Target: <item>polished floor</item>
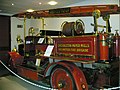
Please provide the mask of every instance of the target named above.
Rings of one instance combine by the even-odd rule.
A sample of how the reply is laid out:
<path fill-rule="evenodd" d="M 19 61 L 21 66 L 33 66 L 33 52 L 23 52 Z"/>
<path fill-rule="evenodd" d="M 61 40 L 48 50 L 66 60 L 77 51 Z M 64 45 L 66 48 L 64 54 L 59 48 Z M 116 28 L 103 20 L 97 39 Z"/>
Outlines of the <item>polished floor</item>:
<path fill-rule="evenodd" d="M 19 79 L 14 76 L 8 75 L 10 76 L 0 77 L 0 90 L 46 90 L 35 86 L 33 86 Z"/>
<path fill-rule="evenodd" d="M 49 89 L 45 89 L 34 86 L 20 79 L 13 75 L 9 74 L 9 73 L 1 64 L 0 67 L 0 90 L 47 90 Z"/>
<path fill-rule="evenodd" d="M 4 67 L 0 64 L 0 90 L 47 90 L 49 89 L 45 89 L 34 86 L 24 81 L 13 75 L 11 75 L 9 71 Z M 117 89 L 116 89 L 114 90 L 119 90 Z M 43 85 L 42 83 L 41 85 Z M 119 80 L 120 82 L 120 79 Z"/>

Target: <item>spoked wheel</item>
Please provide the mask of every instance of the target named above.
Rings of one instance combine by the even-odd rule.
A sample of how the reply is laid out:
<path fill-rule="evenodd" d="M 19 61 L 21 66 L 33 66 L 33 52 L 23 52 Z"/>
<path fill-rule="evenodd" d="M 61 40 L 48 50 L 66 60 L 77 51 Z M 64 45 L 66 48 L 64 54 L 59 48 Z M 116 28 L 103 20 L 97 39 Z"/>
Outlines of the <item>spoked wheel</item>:
<path fill-rule="evenodd" d="M 62 90 L 76 90 L 76 88 L 74 80 L 70 72 L 68 72 L 70 71 L 65 68 L 61 67 L 57 67 L 52 71 L 51 76 L 51 81 L 50 79 L 52 88 Z"/>

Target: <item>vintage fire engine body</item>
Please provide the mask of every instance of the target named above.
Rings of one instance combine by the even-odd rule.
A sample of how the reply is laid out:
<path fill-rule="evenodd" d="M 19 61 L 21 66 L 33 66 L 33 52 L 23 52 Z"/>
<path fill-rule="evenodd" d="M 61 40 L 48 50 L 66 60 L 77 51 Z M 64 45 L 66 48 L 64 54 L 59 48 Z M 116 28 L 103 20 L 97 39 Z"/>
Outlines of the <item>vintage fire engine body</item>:
<path fill-rule="evenodd" d="M 75 28 L 73 32 L 72 30 L 73 28 L 65 26 L 66 24 L 63 25 L 64 29 L 62 33 L 66 36 L 60 35 L 58 36 L 60 37 L 53 38 L 53 43 L 50 43 L 49 39 L 51 40 L 50 36 L 51 34 L 49 36 L 45 33 L 47 35 L 39 36 L 27 36 L 25 39 L 25 44 L 24 57 L 19 54 L 15 52 L 9 52 L 10 56 L 11 56 L 10 63 L 10 68 L 20 75 L 30 79 L 39 81 L 46 80 L 43 78 L 47 78 L 48 82 L 50 83 L 51 87 L 55 89 L 66 90 L 94 90 L 94 88 L 103 88 L 106 86 L 110 87 L 114 86 L 118 86 L 119 80 L 119 68 L 120 48 L 120 37 L 118 33 L 114 34 L 111 33 L 109 25 L 105 27 L 109 31 L 103 31 L 99 32 L 97 29 L 98 26 L 96 22 L 97 22 L 97 17 L 98 19 L 96 12 L 98 13 L 98 11 L 95 11 L 94 15 L 93 13 L 94 19 L 94 28 L 95 33 L 84 33 L 84 30 L 76 30 Z M 106 25 L 110 23 L 107 22 L 110 19 L 106 19 Z M 64 31 L 66 30 L 70 30 L 70 32 L 68 31 Z M 41 40 L 45 40 L 42 43 Z M 52 33 L 53 35 L 53 31 L 51 31 Z M 74 14 L 76 13 L 75 11 Z"/>

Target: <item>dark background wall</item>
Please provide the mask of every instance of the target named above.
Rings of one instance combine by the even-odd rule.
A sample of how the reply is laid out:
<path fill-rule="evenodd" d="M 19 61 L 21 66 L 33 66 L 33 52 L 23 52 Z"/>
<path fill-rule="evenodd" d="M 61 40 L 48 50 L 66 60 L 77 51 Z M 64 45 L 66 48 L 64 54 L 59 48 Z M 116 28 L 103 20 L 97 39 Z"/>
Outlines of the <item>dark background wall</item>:
<path fill-rule="evenodd" d="M 4 62 L 6 63 L 8 59 L 8 51 L 12 50 L 11 49 L 11 40 L 10 31 L 11 33 L 10 26 L 10 16 L 6 16 L 0 15 L 0 59 Z"/>

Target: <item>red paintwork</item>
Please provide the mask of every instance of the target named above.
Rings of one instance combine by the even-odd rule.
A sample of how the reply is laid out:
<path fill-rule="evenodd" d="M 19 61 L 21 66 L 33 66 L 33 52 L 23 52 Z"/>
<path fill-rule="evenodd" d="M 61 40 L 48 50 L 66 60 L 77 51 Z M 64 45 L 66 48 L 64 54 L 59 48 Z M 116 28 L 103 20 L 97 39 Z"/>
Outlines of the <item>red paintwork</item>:
<path fill-rule="evenodd" d="M 88 89 L 87 83 L 85 77 L 83 73 L 77 66 L 72 63 L 68 62 L 57 62 L 50 64 L 47 68 L 45 72 L 45 76 L 46 75 L 49 73 L 50 75 L 50 71 L 53 67 L 54 66 L 58 65 L 57 66 L 59 65 L 64 67 L 68 69 L 71 73 L 74 79 L 77 89 L 78 90 L 83 90 L 81 87 L 82 84 L 84 84 L 86 88 L 85 90 L 89 90 Z"/>
<path fill-rule="evenodd" d="M 109 47 L 106 42 L 106 40 L 107 34 L 101 34 L 100 32 L 99 37 L 100 42 L 99 40 L 100 44 L 100 60 L 109 60 Z"/>
<path fill-rule="evenodd" d="M 50 75 L 51 72 L 54 67 L 59 65 L 68 69 L 73 77 L 77 88 L 77 90 L 82 90 L 81 85 L 85 84 L 86 89 L 83 90 L 89 90 L 88 89 L 88 88 L 86 80 L 84 75 L 81 69 L 74 64 L 72 63 L 75 62 L 84 61 L 88 62 L 89 61 L 93 61 L 97 62 L 99 60 L 109 60 L 109 49 L 107 45 L 103 45 L 103 36 L 106 38 L 107 35 L 98 33 L 98 36 L 92 35 L 86 35 L 67 37 L 59 37 L 55 39 L 54 48 L 51 56 L 49 57 L 44 57 L 44 54 L 48 45 L 38 44 L 37 41 L 40 38 L 34 39 L 37 37 L 35 36 L 30 36 L 26 37 L 25 42 L 25 52 L 29 53 L 32 51 L 34 52 L 32 56 L 35 58 L 41 58 L 39 59 L 44 60 L 50 58 L 51 58 L 56 61 L 58 60 L 62 60 L 62 62 L 54 62 L 49 65 L 45 71 L 45 76 Z M 120 13 L 120 7 L 118 7 L 118 5 L 91 5 L 87 6 L 80 6 L 70 7 L 59 9 L 45 10 L 39 11 L 39 10 L 34 13 L 22 13 L 14 15 L 14 16 L 18 17 L 22 17 L 29 18 L 32 16 L 36 18 L 43 17 L 66 17 L 71 16 L 69 17 L 86 16 L 91 16 L 93 15 L 93 11 L 97 9 L 100 10 L 101 14 L 101 16 L 107 13 L 109 14 Z M 19 74 L 22 76 L 29 78 L 33 80 L 38 80 L 38 75 L 37 70 L 33 70 L 22 65 L 23 59 L 18 53 L 14 52 L 9 52 L 10 56 L 11 56 L 12 62 L 15 68 L 17 68 Z M 66 81 L 69 85 L 72 83 L 70 78 L 68 77 L 66 77 L 66 72 L 63 71 L 65 70 L 58 69 L 53 76 L 53 80 L 58 80 L 53 82 L 53 87 L 56 88 L 55 86 L 59 79 L 66 79 Z M 114 56 L 116 57 L 120 57 L 120 36 L 115 38 L 115 42 L 116 42 L 113 47 Z M 100 79 L 100 83 L 98 83 L 99 85 L 103 81 L 101 77 Z M 70 90 L 72 87 L 73 86 L 69 86 Z M 65 62 L 66 61 L 71 61 L 69 62 Z M 26 44 L 27 39 L 28 41 Z M 29 42 L 30 40 L 30 43 L 27 43 Z M 30 59 L 26 60 L 29 61 L 29 60 Z M 68 11 L 65 10 L 67 9 Z"/>
<path fill-rule="evenodd" d="M 69 75 L 64 69 L 59 68 L 55 70 L 51 77 L 52 78 L 52 82 L 51 82 L 54 89 L 60 89 L 60 87 L 58 85 L 60 82 L 64 84 L 65 85 L 63 89 L 62 87 L 62 90 L 73 90 L 73 85 L 71 77 Z"/>
<path fill-rule="evenodd" d="M 12 62 L 14 67 L 16 67 L 16 65 L 21 65 L 23 61 L 23 55 L 22 57 L 19 53 L 15 52 L 8 52 L 11 57 Z"/>
<path fill-rule="evenodd" d="M 15 60 L 17 58 L 21 58 L 22 57 L 19 53 L 15 52 L 7 52 L 10 54 L 11 58 Z"/>
<path fill-rule="evenodd" d="M 36 15 L 33 11 L 33 13 L 29 12 L 31 13 L 26 12 L 13 15 L 13 16 L 18 17 L 24 18 L 26 14 L 27 19 L 28 18 L 32 17 L 30 16 L 37 17 L 73 17 L 88 16 L 92 16 L 93 11 L 97 9 L 101 11 L 101 15 L 102 13 L 103 15 L 107 13 L 109 14 L 110 13 L 119 13 L 119 9 L 120 10 L 118 6 L 119 5 L 113 5 L 115 4 L 111 5 L 94 5 L 82 6 L 68 7 L 67 8 L 69 8 L 69 12 L 68 10 L 67 12 L 64 10 L 65 8 L 52 9 L 48 10 L 39 10 L 34 12 L 38 13 Z M 50 11 L 54 11 L 54 13 L 50 13 Z"/>
<path fill-rule="evenodd" d="M 40 52 L 41 54 L 45 54 L 43 53 L 45 52 L 48 45 L 46 43 L 45 45 L 43 44 L 41 45 L 35 45 L 35 50 L 41 51 Z"/>
<path fill-rule="evenodd" d="M 69 37 L 57 38 L 55 39 L 55 43 L 54 47 L 55 45 L 55 51 L 54 49 L 55 53 L 55 56 L 58 57 L 70 59 L 72 59 L 76 61 L 83 60 L 92 60 L 97 61 L 98 59 L 98 49 L 96 48 L 98 48 L 97 44 L 98 46 L 97 40 L 97 36 L 93 35 L 89 36 L 83 36 L 75 37 L 71 37 L 67 38 Z"/>
<path fill-rule="evenodd" d="M 114 39 L 115 39 L 114 43 L 115 41 L 114 46 L 114 51 L 113 52 L 115 53 L 113 53 L 115 57 L 119 57 L 120 55 L 120 36 L 115 36 Z"/>
<path fill-rule="evenodd" d="M 23 59 L 23 58 L 19 53 L 15 52 L 9 52 L 9 53 L 11 57 L 11 58 L 14 68 L 17 68 L 18 74 L 22 76 L 24 76 L 33 80 L 38 80 L 38 76 L 36 71 L 30 70 L 29 68 L 25 68 L 25 67 L 19 65 L 22 65 Z"/>
<path fill-rule="evenodd" d="M 88 90 L 87 82 L 86 81 L 85 77 L 83 73 L 77 66 L 70 62 L 83 61 L 88 61 L 92 60 L 96 61 L 99 60 L 99 55 L 100 57 L 100 60 L 108 60 L 108 46 L 102 46 L 102 44 L 101 40 L 103 39 L 102 34 L 99 34 L 99 36 L 91 35 L 82 36 L 68 37 L 55 38 L 54 48 L 52 54 L 53 55 L 49 57 L 52 58 L 55 60 L 64 60 L 64 62 L 55 62 L 52 63 L 46 68 L 44 76 L 50 75 L 51 72 L 54 67 L 59 65 L 64 67 L 68 69 L 72 75 L 74 79 L 77 89 L 78 90 L 82 90 L 81 85 L 84 84 L 86 88 L 86 90 Z M 19 66 L 21 65 L 23 61 L 23 57 L 19 54 L 16 52 L 9 52 L 10 55 L 13 62 L 12 62 L 17 70 L 19 75 L 26 77 L 33 80 L 39 80 L 39 79 L 38 75 L 37 70 L 33 70 L 29 68 L 23 66 Z M 44 55 L 44 51 L 45 52 L 48 45 L 43 44 L 38 44 L 36 45 L 35 46 L 35 50 L 36 50 L 40 51 L 41 55 Z M 114 50 L 115 55 L 120 56 L 120 40 L 120 36 L 115 40 L 119 43 L 118 44 L 116 43 L 114 48 L 115 52 Z M 67 48 L 69 50 L 70 48 L 79 49 L 88 49 L 88 52 L 75 52 L 75 51 L 71 49 L 71 51 L 60 51 L 59 47 L 60 48 Z M 67 77 L 63 77 L 66 74 L 66 72 L 59 70 L 60 71 L 55 73 L 57 74 L 53 75 L 56 76 L 56 79 L 65 78 Z M 91 58 L 82 57 L 78 58 L 74 57 L 76 55 L 90 56 L 95 56 Z M 50 58 L 48 57 L 42 56 L 38 57 L 40 56 L 37 57 L 42 59 L 40 60 L 44 60 L 46 58 Z M 59 54 L 64 54 L 62 55 L 69 54 L 68 56 L 59 56 Z M 68 78 L 66 80 L 70 82 L 69 85 L 71 82 L 71 81 L 68 76 Z M 62 77 L 62 74 L 58 72 L 61 72 L 65 74 Z M 73 45 L 83 46 L 82 47 L 78 47 Z M 59 46 L 59 44 L 63 45 L 63 46 Z M 105 37 L 106 39 L 106 35 L 104 33 Z M 64 46 L 65 45 L 67 45 L 68 43 L 68 46 Z M 69 62 L 65 62 L 66 61 L 71 61 Z M 72 86 L 68 87 L 71 88 L 72 88 Z M 57 82 L 56 80 L 55 82 Z M 100 52 L 100 55 L 99 54 Z"/>
<path fill-rule="evenodd" d="M 32 80 L 38 80 L 38 75 L 37 71 L 31 69 L 21 66 L 17 66 L 18 74 Z"/>

